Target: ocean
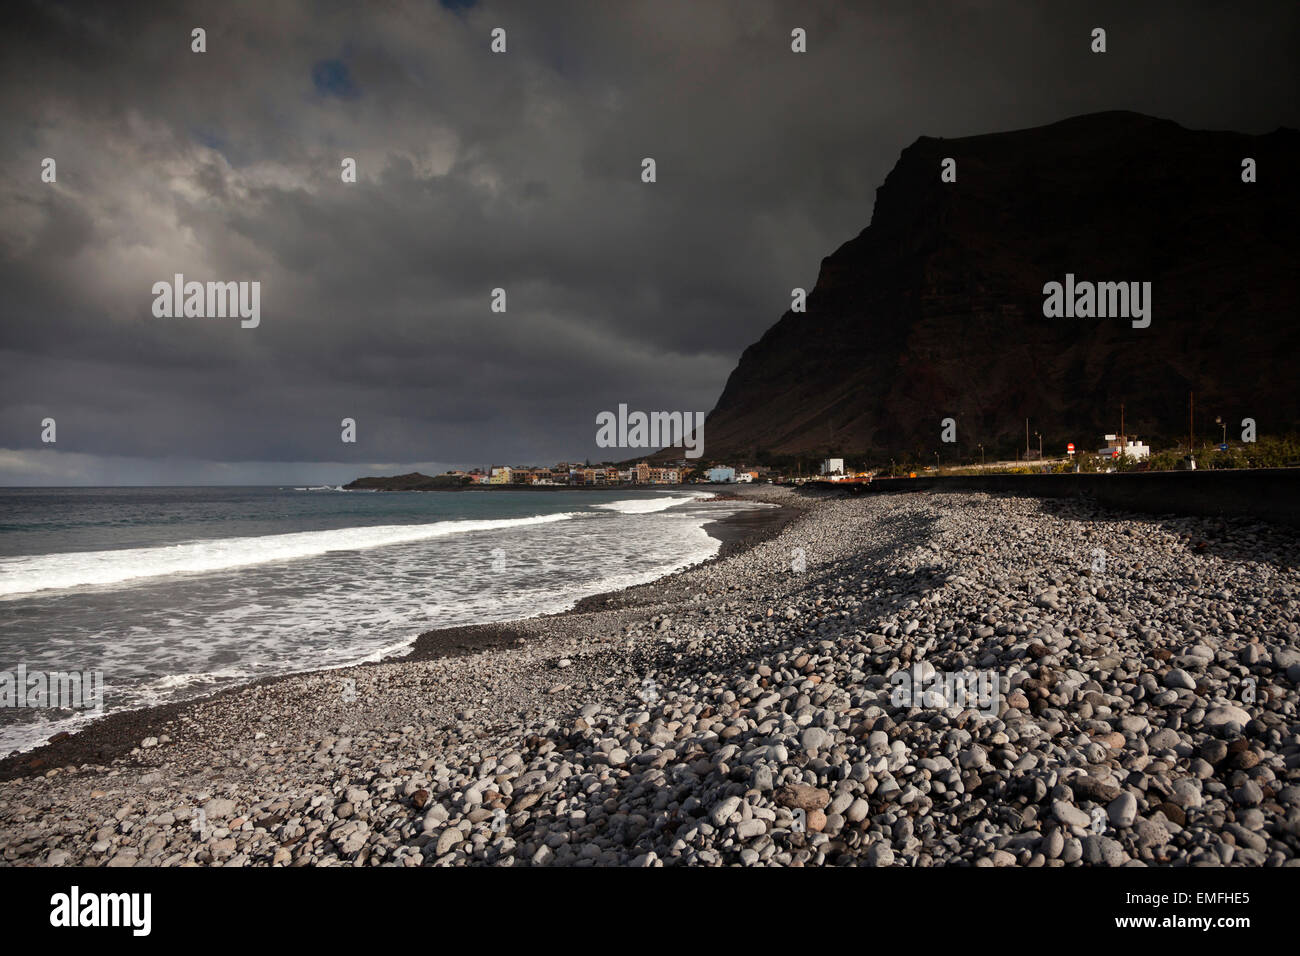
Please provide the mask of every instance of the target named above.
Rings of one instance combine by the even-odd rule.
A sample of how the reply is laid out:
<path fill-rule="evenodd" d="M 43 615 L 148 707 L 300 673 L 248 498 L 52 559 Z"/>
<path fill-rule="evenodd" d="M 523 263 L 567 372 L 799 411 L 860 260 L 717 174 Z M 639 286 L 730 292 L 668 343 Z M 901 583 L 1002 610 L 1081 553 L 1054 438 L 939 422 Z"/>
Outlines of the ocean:
<path fill-rule="evenodd" d="M 717 554 L 720 542 L 702 530 L 707 522 L 759 504 L 708 500 L 709 492 L 680 489 L 613 489 L 598 491 L 351 492 L 286 488 L 135 488 L 0 489 L 0 682 L 8 671 L 11 693 L 20 673 L 103 672 L 103 713 L 183 700 L 270 675 L 345 666 L 397 654 L 429 629 L 516 619 L 565 610 L 583 597 L 652 580 Z M 0 707 L 0 754 L 37 745 L 56 732 L 80 729 L 91 718 L 85 710 L 14 705 Z"/>

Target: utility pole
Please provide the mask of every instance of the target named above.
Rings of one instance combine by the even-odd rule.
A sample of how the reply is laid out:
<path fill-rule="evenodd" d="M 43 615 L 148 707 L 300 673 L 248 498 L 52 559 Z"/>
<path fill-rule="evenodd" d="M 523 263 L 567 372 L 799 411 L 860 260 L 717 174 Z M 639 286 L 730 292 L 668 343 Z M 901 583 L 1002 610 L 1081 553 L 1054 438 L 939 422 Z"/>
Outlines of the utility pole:
<path fill-rule="evenodd" d="M 1029 419 L 1027 416 L 1025 425 L 1026 431 L 1026 459 L 1028 459 L 1030 450 L 1029 431 Z"/>

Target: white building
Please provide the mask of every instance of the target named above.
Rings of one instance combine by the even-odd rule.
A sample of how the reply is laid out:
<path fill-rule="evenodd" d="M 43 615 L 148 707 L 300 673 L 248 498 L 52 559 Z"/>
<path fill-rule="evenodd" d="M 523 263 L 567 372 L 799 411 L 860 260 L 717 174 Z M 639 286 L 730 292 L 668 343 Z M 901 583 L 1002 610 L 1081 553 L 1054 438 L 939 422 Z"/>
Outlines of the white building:
<path fill-rule="evenodd" d="M 1123 455 L 1135 460 L 1142 460 L 1149 457 L 1151 451 L 1150 447 L 1139 441 L 1136 437 L 1130 438 L 1126 436 L 1122 439 L 1113 433 L 1104 436 L 1107 444 L 1097 452 L 1104 458 L 1117 458 Z"/>
<path fill-rule="evenodd" d="M 841 458 L 829 458 L 822 461 L 820 468 L 820 474 L 825 475 L 844 474 L 844 460 Z"/>

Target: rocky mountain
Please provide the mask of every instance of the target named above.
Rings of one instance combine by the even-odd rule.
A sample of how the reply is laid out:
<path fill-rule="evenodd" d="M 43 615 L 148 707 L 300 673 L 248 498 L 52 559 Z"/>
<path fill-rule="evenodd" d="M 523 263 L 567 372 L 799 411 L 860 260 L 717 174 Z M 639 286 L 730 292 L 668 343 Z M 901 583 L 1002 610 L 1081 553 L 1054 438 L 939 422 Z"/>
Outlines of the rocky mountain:
<path fill-rule="evenodd" d="M 1228 438 L 1240 438 L 1242 418 L 1254 418 L 1262 435 L 1294 430 L 1300 421 L 1296 368 L 1300 293 L 1300 133 L 1286 128 L 1264 135 L 1188 130 L 1172 122 L 1123 111 L 1075 117 L 1046 127 L 956 139 L 922 137 L 906 149 L 880 188 L 870 226 L 824 260 L 804 313 L 788 312 L 742 355 L 706 425 L 706 457 L 838 452 L 881 461 L 910 454 L 920 460 L 978 456 L 977 443 L 1008 455 L 1025 444 L 1025 419 L 1044 436 L 1044 452 L 1059 454 L 1067 441 L 1095 450 L 1106 432 L 1119 431 L 1122 402 L 1129 434 L 1170 445 L 1188 433 L 1188 392 L 1195 391 L 1197 441 L 1220 439 L 1215 415 L 1229 423 Z M 1127 318 L 1044 317 L 1045 283 L 1066 282 L 1067 273 L 1077 282 L 1150 282 L 1150 325 L 1139 329 Z M 941 444 L 941 420 L 956 419 L 956 444 Z M 956 182 L 940 181 L 944 158 L 956 161 Z M 1242 182 L 1244 158 L 1254 159 L 1257 182 Z"/>

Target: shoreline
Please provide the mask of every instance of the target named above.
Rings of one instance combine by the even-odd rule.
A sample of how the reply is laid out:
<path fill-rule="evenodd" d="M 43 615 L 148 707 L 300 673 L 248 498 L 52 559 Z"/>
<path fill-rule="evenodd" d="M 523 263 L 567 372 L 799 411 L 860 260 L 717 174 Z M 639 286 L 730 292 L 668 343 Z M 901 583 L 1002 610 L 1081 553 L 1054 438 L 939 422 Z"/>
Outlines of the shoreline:
<path fill-rule="evenodd" d="M 419 634 L 405 655 L 389 657 L 378 663 L 394 663 L 435 660 L 448 657 L 470 656 L 488 650 L 522 646 L 530 636 L 518 625 L 522 622 L 546 621 L 609 610 L 615 607 L 633 607 L 644 594 L 658 596 L 665 583 L 681 575 L 752 548 L 776 535 L 798 516 L 800 509 L 792 503 L 745 512 L 738 512 L 706 522 L 702 529 L 721 542 L 719 552 L 710 558 L 651 581 L 613 591 L 596 593 L 579 599 L 572 608 L 555 614 L 535 616 L 514 621 L 481 623 L 427 631 Z"/>
<path fill-rule="evenodd" d="M 794 520 L 743 536 L 752 546 L 556 615 L 513 622 L 508 643 L 281 678 L 196 701 L 108 766 L 69 768 L 0 783 L 0 862 L 17 865 L 436 866 L 482 865 L 643 866 L 1300 866 L 1300 619 L 1300 545 L 1286 529 L 1253 521 L 1135 516 L 1075 500 L 1038 501 L 958 492 L 804 498 L 781 490 Z M 990 678 L 957 699 L 897 698 L 898 676 L 937 680 L 975 672 Z"/>
<path fill-rule="evenodd" d="M 304 488 L 288 486 L 277 486 L 280 490 L 328 492 L 332 491 L 394 494 L 409 493 L 480 491 L 600 492 L 657 491 L 686 491 L 706 489 L 730 488 L 751 483 L 696 482 L 658 483 L 642 483 L 630 482 L 615 484 L 577 485 L 562 484 L 547 485 L 503 483 L 499 484 L 481 484 L 477 483 L 431 487 L 392 488 L 376 487 L 348 487 L 358 481 L 367 480 L 362 478 L 333 488 Z M 374 480 L 395 480 L 392 478 L 379 478 Z"/>
<path fill-rule="evenodd" d="M 193 698 L 107 714 L 75 733 L 58 735 L 27 750 L 0 756 L 0 782 L 42 773 L 58 767 L 104 764 L 120 759 L 138 747 L 140 740 L 159 736 L 191 708 L 202 703 L 289 680 L 387 664 L 471 656 L 488 650 L 519 646 L 525 638 L 518 625 L 524 621 L 544 621 L 588 612 L 639 589 L 649 588 L 701 565 L 712 563 L 750 548 L 775 534 L 798 516 L 799 507 L 787 504 L 735 513 L 705 522 L 702 530 L 721 542 L 718 555 L 646 583 L 582 597 L 569 610 L 509 621 L 462 625 L 418 633 L 402 654 L 331 668 L 316 668 L 257 678 Z"/>

